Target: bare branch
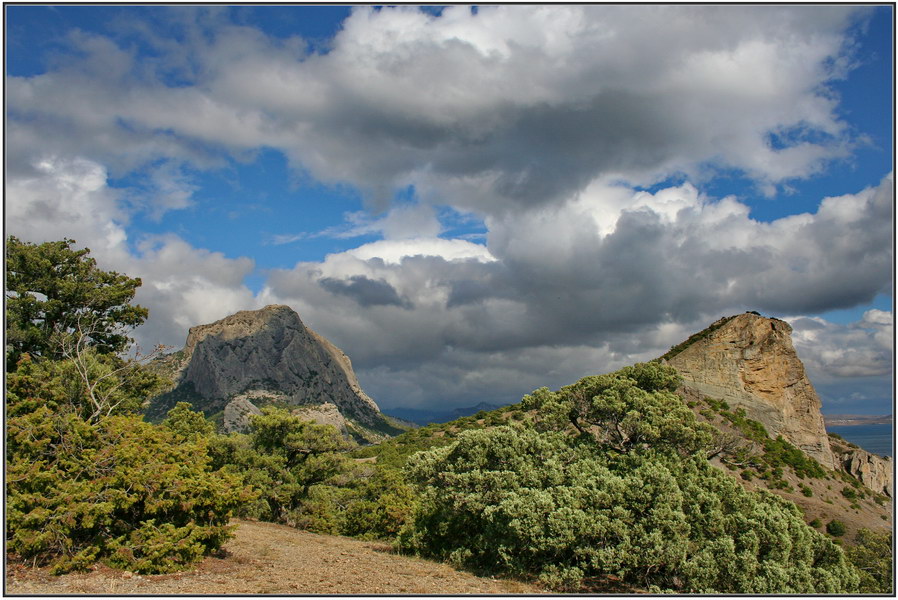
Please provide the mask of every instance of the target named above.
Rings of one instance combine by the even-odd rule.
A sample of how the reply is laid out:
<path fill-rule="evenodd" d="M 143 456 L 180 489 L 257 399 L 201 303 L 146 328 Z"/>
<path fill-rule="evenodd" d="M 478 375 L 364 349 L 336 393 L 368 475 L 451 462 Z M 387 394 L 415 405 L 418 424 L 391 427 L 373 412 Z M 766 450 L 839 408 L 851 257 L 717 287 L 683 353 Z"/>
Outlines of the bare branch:
<path fill-rule="evenodd" d="M 86 418 L 93 423 L 100 418 L 111 415 L 126 399 L 117 393 L 129 382 L 129 376 L 139 364 L 148 362 L 163 352 L 165 347 L 160 345 L 147 355 L 143 355 L 138 347 L 132 358 L 123 358 L 120 366 L 104 365 L 101 369 L 97 356 L 92 347 L 92 337 L 98 330 L 99 325 L 94 316 L 88 313 L 80 312 L 68 326 L 72 330 L 59 330 L 56 335 L 62 356 L 70 361 L 78 374 L 89 401 L 91 414 Z"/>

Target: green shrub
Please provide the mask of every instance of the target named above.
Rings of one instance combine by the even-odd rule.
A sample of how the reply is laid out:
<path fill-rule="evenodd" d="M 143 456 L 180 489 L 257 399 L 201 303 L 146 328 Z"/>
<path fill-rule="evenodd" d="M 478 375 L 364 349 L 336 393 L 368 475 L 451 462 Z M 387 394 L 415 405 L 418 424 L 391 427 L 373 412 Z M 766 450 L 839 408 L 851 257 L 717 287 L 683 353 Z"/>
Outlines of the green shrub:
<path fill-rule="evenodd" d="M 417 499 L 413 489 L 405 482 L 397 471 L 381 469 L 363 485 L 353 499 L 349 501 L 340 530 L 341 534 L 366 539 L 394 539 L 406 524 L 411 521 Z"/>
<path fill-rule="evenodd" d="M 692 335 L 688 339 L 673 347 L 666 353 L 659 358 L 669 360 L 689 347 L 699 341 L 707 337 L 734 317 L 726 317 L 720 319 L 702 331 Z"/>
<path fill-rule="evenodd" d="M 75 414 L 54 412 L 45 407 L 8 420 L 7 505 L 8 548 L 22 556 L 50 566 L 55 574 L 86 567 L 98 560 L 139 573 L 163 573 L 181 569 L 220 547 L 229 536 L 228 520 L 233 509 L 250 495 L 234 476 L 211 470 L 204 440 L 185 441 L 177 439 L 168 429 L 151 425 L 131 416 L 112 416 L 90 425 Z"/>
<path fill-rule="evenodd" d="M 859 496 L 856 490 L 850 487 L 846 487 L 841 490 L 841 494 L 846 498 L 850 500 L 854 500 Z"/>
<path fill-rule="evenodd" d="M 705 397 L 705 402 L 715 411 L 721 413 L 724 411 L 729 411 L 730 407 L 728 403 L 721 399 L 716 399 L 709 397 Z"/>
<path fill-rule="evenodd" d="M 538 417 L 537 428 L 544 430 L 565 430 L 572 425 L 584 439 L 591 439 L 607 450 L 619 453 L 638 452 L 646 448 L 668 451 L 684 456 L 706 451 L 714 438 L 715 429 L 707 424 L 697 422 L 693 413 L 685 405 L 680 397 L 673 392 L 681 381 L 679 374 L 671 367 L 657 363 L 639 363 L 610 374 L 586 377 L 555 392 L 540 388 L 522 399 L 522 407 L 536 411 Z"/>
<path fill-rule="evenodd" d="M 485 419 L 485 424 L 488 426 L 494 426 L 501 425 L 505 423 L 505 418 L 503 417 L 501 412 L 491 412 Z"/>
<path fill-rule="evenodd" d="M 806 485 L 802 484 L 801 483 L 800 487 L 802 494 L 807 497 L 812 497 L 813 495 L 813 489 Z"/>
<path fill-rule="evenodd" d="M 826 473 L 822 466 L 803 452 L 785 440 L 781 435 L 774 439 L 764 439 L 764 445 L 765 449 L 764 460 L 772 466 L 789 466 L 798 477 L 825 478 Z"/>
<path fill-rule="evenodd" d="M 816 529 L 821 527 L 822 525 L 822 521 L 818 518 L 814 518 L 808 525 Z"/>
<path fill-rule="evenodd" d="M 846 553 L 850 561 L 857 569 L 860 574 L 860 583 L 859 592 L 870 594 L 893 594 L 893 573 L 892 532 L 874 532 L 867 529 L 860 529 L 857 534 L 855 540 L 855 545 L 846 547 Z"/>
<path fill-rule="evenodd" d="M 826 529 L 827 533 L 831 535 L 836 537 L 840 537 L 844 535 L 846 531 L 845 524 L 838 520 L 834 519 L 827 524 Z"/>
<path fill-rule="evenodd" d="M 209 437 L 214 431 L 214 425 L 204 417 L 203 413 L 191 410 L 191 404 L 184 402 L 178 402 L 175 407 L 170 410 L 161 425 L 169 429 L 177 436 L 187 439 L 193 439 L 199 437 Z"/>
<path fill-rule="evenodd" d="M 240 505 L 240 515 L 270 521 L 294 524 L 300 522 L 304 510 L 310 511 L 309 520 L 318 531 L 332 531 L 337 523 L 323 523 L 331 509 L 325 507 L 321 497 L 311 498 L 313 487 L 327 482 L 345 471 L 348 462 L 343 452 L 349 447 L 335 427 L 304 421 L 282 409 L 264 406 L 261 415 L 252 415 L 249 435 L 235 434 L 213 437 L 209 449 L 215 468 L 226 468 L 240 477 L 245 484 L 261 492 L 256 501 Z"/>
<path fill-rule="evenodd" d="M 320 534 L 333 535 L 339 534 L 342 520 L 342 508 L 351 493 L 348 489 L 337 486 L 319 484 L 310 486 L 290 507 L 285 509 L 278 521 L 293 527 Z"/>
<path fill-rule="evenodd" d="M 684 458 L 674 451 L 610 453 L 586 439 L 551 431 L 543 432 L 500 427 L 490 430 L 464 432 L 454 445 L 419 454 L 412 458 L 407 473 L 423 494 L 413 525 L 400 534 L 400 547 L 470 568 L 539 577 L 545 584 L 564 591 L 576 591 L 584 579 L 612 572 L 633 585 L 685 592 L 714 593 L 834 593 L 852 590 L 858 579 L 842 553 L 829 540 L 805 525 L 796 506 L 768 493 L 756 494 L 744 491 L 734 480 L 711 467 L 699 453 Z"/>
<path fill-rule="evenodd" d="M 780 436 L 775 439 L 771 439 L 763 425 L 756 421 L 746 418 L 746 411 L 740 408 L 734 412 L 722 411 L 721 415 L 749 439 L 762 445 L 764 449 L 762 460 L 769 466 L 780 470 L 774 474 L 778 478 L 782 478 L 782 467 L 789 466 L 799 478 L 827 478 L 826 472 L 820 464 Z"/>

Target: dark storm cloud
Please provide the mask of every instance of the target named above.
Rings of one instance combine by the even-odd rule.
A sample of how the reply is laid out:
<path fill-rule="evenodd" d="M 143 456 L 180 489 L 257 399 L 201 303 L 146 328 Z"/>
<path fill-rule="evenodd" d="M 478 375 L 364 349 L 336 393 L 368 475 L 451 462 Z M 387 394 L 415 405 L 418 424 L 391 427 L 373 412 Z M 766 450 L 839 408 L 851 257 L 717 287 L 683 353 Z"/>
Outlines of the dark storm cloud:
<path fill-rule="evenodd" d="M 319 279 L 319 285 L 331 293 L 351 298 L 362 307 L 377 306 L 397 306 L 408 309 L 414 308 L 408 300 L 404 300 L 390 284 L 383 279 L 373 280 L 361 275 L 356 275 L 345 279 L 325 278 Z"/>
<path fill-rule="evenodd" d="M 673 173 L 706 174 L 708 168 L 730 168 L 770 192 L 783 182 L 812 175 L 854 142 L 828 86 L 850 66 L 848 26 L 861 11 L 849 6 L 488 6 L 473 16 L 467 7 L 448 7 L 438 19 L 409 7 L 355 10 L 324 54 L 307 54 L 303 39 L 281 39 L 228 22 L 227 12 L 186 11 L 184 35 L 136 28 L 128 34 L 152 36 L 153 62 L 143 62 L 126 38 L 80 34 L 69 39 L 77 56 L 33 77 L 8 77 L 7 90 L 8 222 L 11 232 L 93 239 L 118 270 L 145 277 L 140 299 L 154 315 L 140 336 L 179 345 L 187 328 L 254 305 L 284 302 L 351 356 L 365 387 L 381 404 L 515 400 L 535 386 L 566 384 L 583 375 L 654 357 L 720 316 L 750 309 L 784 316 L 855 305 L 889 289 L 892 272 L 892 178 L 868 190 L 823 202 L 818 212 L 765 223 L 750 219 L 750 208 L 732 198 L 708 199 L 686 183 L 649 194 L 635 192 L 636 185 L 654 188 Z M 430 205 L 403 215 L 395 207 L 365 230 L 382 232 L 386 240 L 270 273 L 257 295 L 242 284 L 254 264 L 191 246 L 171 234 L 134 253 L 124 225 L 132 215 L 106 177 L 134 176 L 149 181 L 146 198 L 160 198 L 150 215 L 189 206 L 190 184 L 181 165 L 210 170 L 233 160 L 247 160 L 262 147 L 282 152 L 296 171 L 325 183 L 348 183 L 388 208 L 397 190 L 413 186 L 417 202 L 448 206 L 484 219 L 487 247 L 444 238 Z M 819 362 L 834 373 L 857 375 L 873 341 L 855 334 L 838 339 L 856 354 L 819 354 Z M 798 129 L 814 142 L 773 149 L 770 132 Z"/>
<path fill-rule="evenodd" d="M 525 356 L 546 359 L 541 376 L 553 382 L 655 357 L 722 316 L 753 310 L 775 316 L 789 316 L 783 306 L 835 307 L 845 301 L 860 303 L 887 287 L 891 279 L 891 212 L 892 178 L 887 176 L 878 186 L 851 195 L 823 200 L 818 212 L 766 223 L 751 220 L 747 207 L 732 200 L 708 201 L 687 185 L 647 195 L 612 186 L 591 188 L 578 199 L 553 210 L 527 210 L 492 223 L 487 244 L 495 260 L 449 260 L 432 254 L 427 240 L 405 240 L 405 258 L 359 260 L 348 253 L 273 274 L 269 281 L 273 295 L 296 306 L 310 323 L 351 353 L 360 372 L 370 374 L 373 390 L 382 394 L 419 383 L 432 395 L 460 398 L 473 389 L 507 390 L 538 379 L 524 368 Z M 369 279 L 389 281 L 398 298 L 407 298 L 415 307 L 399 311 L 396 306 L 372 306 L 360 315 L 357 302 L 317 285 L 317 291 L 304 283 L 335 274 L 362 273 Z M 832 357 L 819 371 L 854 377 L 872 352 L 873 336 L 853 335 L 821 340 L 818 353 L 808 352 L 809 365 L 816 365 L 815 355 Z M 468 364 L 478 364 L 461 381 L 451 372 Z M 841 344 L 856 351 L 833 356 L 831 348 Z M 882 377 L 880 352 L 875 369 L 868 376 Z M 609 211 L 609 206 L 640 206 Z M 891 322 L 877 326 L 890 330 Z"/>

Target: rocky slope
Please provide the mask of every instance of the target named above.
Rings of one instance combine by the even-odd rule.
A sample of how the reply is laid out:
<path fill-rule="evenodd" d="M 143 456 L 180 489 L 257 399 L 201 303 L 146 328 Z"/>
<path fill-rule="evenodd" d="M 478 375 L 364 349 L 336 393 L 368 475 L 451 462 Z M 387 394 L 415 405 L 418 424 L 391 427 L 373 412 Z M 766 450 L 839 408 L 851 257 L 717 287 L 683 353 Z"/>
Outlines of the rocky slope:
<path fill-rule="evenodd" d="M 348 357 L 329 341 L 305 326 L 297 313 L 287 306 L 272 305 L 256 311 L 242 311 L 213 323 L 190 328 L 184 349 L 166 357 L 153 366 L 174 380 L 176 387 L 152 402 L 148 414 L 157 417 L 180 400 L 190 401 L 195 407 L 211 414 L 222 413 L 222 428 L 226 431 L 239 431 L 247 426 L 249 415 L 258 413 L 261 405 L 274 403 L 291 407 L 312 419 L 335 425 L 344 431 L 366 439 L 399 432 L 380 411 L 375 402 L 361 389 Z"/>
<path fill-rule="evenodd" d="M 893 497 L 893 483 L 894 463 L 891 457 L 881 457 L 862 449 L 857 446 L 836 437 L 830 436 L 830 445 L 839 468 L 857 479 L 873 491 Z"/>
<path fill-rule="evenodd" d="M 735 408 L 744 408 L 749 418 L 761 422 L 773 437 L 780 435 L 828 468 L 833 469 L 837 465 L 830 449 L 821 411 L 821 403 L 791 343 L 791 327 L 784 321 L 766 318 L 750 313 L 719 320 L 708 334 L 674 354 L 666 356 L 666 360 L 680 372 L 687 385 L 710 397 L 722 399 Z"/>
<path fill-rule="evenodd" d="M 891 495 L 892 481 L 892 461 L 866 452 L 858 448 L 840 448 L 838 454 L 833 452 L 820 409 L 821 403 L 791 342 L 791 326 L 786 322 L 750 313 L 721 319 L 673 349 L 661 358 L 677 369 L 684 378 L 686 390 L 692 393 L 722 400 L 735 409 L 744 408 L 747 418 L 760 422 L 772 438 L 779 435 L 827 468 L 848 472 L 874 491 Z"/>

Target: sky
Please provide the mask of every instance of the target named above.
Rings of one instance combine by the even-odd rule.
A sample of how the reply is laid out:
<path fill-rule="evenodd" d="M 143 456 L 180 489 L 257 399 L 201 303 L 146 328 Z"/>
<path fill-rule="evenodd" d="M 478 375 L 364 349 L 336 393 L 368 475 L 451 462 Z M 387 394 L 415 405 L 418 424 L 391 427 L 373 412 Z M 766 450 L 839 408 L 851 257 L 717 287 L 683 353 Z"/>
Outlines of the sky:
<path fill-rule="evenodd" d="M 5 232 L 35 243 L 68 238 L 91 250 L 100 267 L 142 278 L 136 299 L 151 315 L 133 335 L 144 351 L 158 344 L 182 347 L 189 327 L 269 304 L 285 304 L 350 356 L 361 384 L 386 412 L 395 407 L 435 408 L 512 403 L 539 386 L 554 388 L 656 356 L 721 317 L 751 310 L 790 322 L 795 346 L 828 413 L 892 413 L 894 250 L 893 6 L 823 5 L 505 5 L 496 7 L 137 6 L 6 5 Z"/>

